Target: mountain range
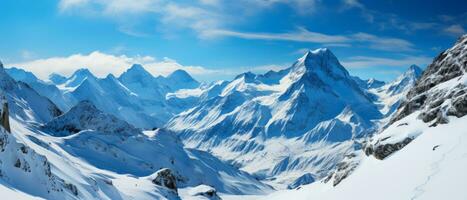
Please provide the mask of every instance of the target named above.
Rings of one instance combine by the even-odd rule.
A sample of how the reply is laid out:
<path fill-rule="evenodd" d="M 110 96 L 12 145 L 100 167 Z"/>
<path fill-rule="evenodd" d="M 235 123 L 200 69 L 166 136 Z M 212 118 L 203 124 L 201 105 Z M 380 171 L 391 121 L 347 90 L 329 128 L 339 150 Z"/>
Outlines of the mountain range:
<path fill-rule="evenodd" d="M 0 84 L 3 107 L 1 124 L 10 124 L 0 128 L 0 193 L 9 199 L 205 199 L 310 199 L 340 199 L 356 196 L 365 199 L 371 199 L 384 193 L 383 199 L 439 199 L 448 194 L 455 199 L 463 199 L 466 174 L 462 172 L 465 165 L 465 123 L 467 111 L 467 77 L 467 36 L 463 36 L 453 47 L 441 53 L 424 71 L 414 64 L 393 81 L 387 83 L 373 79 L 363 80 L 350 74 L 329 49 L 323 48 L 308 51 L 286 69 L 258 74 L 248 72 L 240 74 L 232 80 L 200 83 L 183 70 L 177 70 L 167 76 L 154 76 L 141 65 L 135 64 L 118 77 L 110 74 L 100 79 L 85 68 L 78 70 L 68 77 L 52 73 L 47 80 L 41 80 L 32 73 L 18 68 L 4 68 L 0 62 Z"/>

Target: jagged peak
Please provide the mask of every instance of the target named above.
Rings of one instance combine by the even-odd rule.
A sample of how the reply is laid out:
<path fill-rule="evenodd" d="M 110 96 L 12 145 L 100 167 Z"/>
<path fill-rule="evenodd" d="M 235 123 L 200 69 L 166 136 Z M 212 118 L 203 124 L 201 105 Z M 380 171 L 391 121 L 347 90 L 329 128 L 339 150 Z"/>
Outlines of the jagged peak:
<path fill-rule="evenodd" d="M 134 64 L 124 72 L 120 77 L 130 76 L 147 77 L 155 77 L 150 73 L 140 64 Z"/>
<path fill-rule="evenodd" d="M 167 77 L 168 79 L 177 80 L 192 81 L 196 81 L 189 73 L 184 70 L 180 69 L 178 69 L 174 71 Z"/>
<path fill-rule="evenodd" d="M 88 77 L 94 77 L 94 75 L 90 72 L 88 68 L 81 68 L 77 70 L 72 74 L 72 78 L 73 76 Z"/>

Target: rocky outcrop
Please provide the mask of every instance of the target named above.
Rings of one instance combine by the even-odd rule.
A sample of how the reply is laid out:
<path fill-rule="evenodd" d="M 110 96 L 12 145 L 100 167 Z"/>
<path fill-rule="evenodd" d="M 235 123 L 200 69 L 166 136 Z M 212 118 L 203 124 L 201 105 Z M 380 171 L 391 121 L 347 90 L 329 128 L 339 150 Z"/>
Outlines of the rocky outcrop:
<path fill-rule="evenodd" d="M 178 193 L 176 182 L 176 178 L 175 176 L 170 169 L 166 168 L 163 168 L 155 173 L 154 177 L 152 180 L 153 183 L 159 186 L 165 187 L 166 188 L 176 193 Z"/>
<path fill-rule="evenodd" d="M 419 118 L 426 122 L 434 121 L 433 126 L 448 122 L 447 116 L 452 116 L 461 117 L 467 114 L 467 89 L 466 85 L 467 57 L 467 35 L 463 35 L 453 47 L 441 53 L 434 59 L 433 63 L 429 65 L 415 86 L 408 92 L 406 100 L 402 103 L 394 117 L 391 120 L 391 124 L 420 109 Z"/>
<path fill-rule="evenodd" d="M 325 183 L 332 181 L 333 186 L 337 186 L 340 182 L 346 178 L 355 170 L 359 163 L 359 159 L 357 154 L 354 152 L 346 155 L 344 159 L 336 165 L 336 169 L 327 176 L 323 181 Z"/>
<path fill-rule="evenodd" d="M 412 140 L 413 142 L 413 138 L 409 137 L 408 137 L 403 140 L 399 142 L 393 143 L 379 144 L 373 145 L 369 145 L 364 148 L 365 153 L 367 156 L 372 155 L 376 158 L 380 160 L 384 159 L 393 153 L 401 149 L 411 142 Z"/>
<path fill-rule="evenodd" d="M 2 109 L 0 115 L 0 124 L 4 127 L 7 132 L 11 132 L 11 130 L 9 120 L 9 112 L 8 103 L 4 96 L 3 98 L 2 96 Z"/>
<path fill-rule="evenodd" d="M 190 194 L 193 196 L 201 196 L 206 198 L 210 200 L 220 200 L 222 199 L 218 196 L 217 191 L 216 189 L 210 186 L 206 185 L 200 185 L 192 189 L 192 193 Z"/>

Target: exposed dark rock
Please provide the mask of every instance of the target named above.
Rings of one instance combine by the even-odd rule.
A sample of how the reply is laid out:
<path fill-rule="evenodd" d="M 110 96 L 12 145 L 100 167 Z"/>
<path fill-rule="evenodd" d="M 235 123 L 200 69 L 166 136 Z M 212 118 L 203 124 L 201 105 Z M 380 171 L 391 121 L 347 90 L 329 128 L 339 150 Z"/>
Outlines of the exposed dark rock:
<path fill-rule="evenodd" d="M 403 140 L 399 142 L 395 143 L 390 143 L 378 145 L 379 144 L 373 145 L 369 145 L 365 147 L 365 153 L 367 156 L 372 155 L 376 158 L 380 160 L 384 159 L 393 153 L 401 149 L 408 144 L 414 139 L 412 138 L 408 137 Z"/>
<path fill-rule="evenodd" d="M 202 187 L 203 190 L 198 192 L 193 195 L 196 196 L 202 196 L 207 198 L 211 200 L 220 200 L 222 199 L 218 196 L 217 191 L 215 188 L 209 186 L 203 185 L 202 186 L 198 186 L 198 187 Z"/>
<path fill-rule="evenodd" d="M 176 193 L 178 193 L 176 183 L 176 178 L 173 174 L 171 170 L 167 168 L 163 168 L 155 173 L 155 178 L 151 181 L 155 184 L 160 186 L 165 187 L 175 192 Z"/>
<path fill-rule="evenodd" d="M 394 116 L 391 120 L 391 124 L 418 110 L 422 110 L 419 118 L 425 122 L 429 122 L 436 120 L 431 126 L 444 123 L 448 123 L 447 116 L 452 116 L 461 117 L 467 114 L 467 85 L 459 84 L 454 87 L 440 88 L 435 87 L 453 79 L 461 77 L 467 70 L 467 35 L 463 35 L 453 47 L 443 52 L 434 59 L 433 63 L 429 65 L 415 86 L 408 92 L 406 100 L 403 102 Z"/>
<path fill-rule="evenodd" d="M 11 130 L 9 120 L 9 112 L 8 103 L 5 98 L 6 97 L 3 97 L 2 102 L 2 108 L 0 116 L 0 124 L 4 127 L 7 132 L 11 132 Z"/>
<path fill-rule="evenodd" d="M 355 170 L 358 165 L 359 161 L 359 159 L 355 159 L 358 157 L 353 153 L 351 153 L 346 155 L 344 160 L 336 165 L 336 170 L 328 175 L 323 181 L 325 183 L 329 182 L 329 181 L 333 180 L 333 186 L 337 186 L 340 182 L 346 178 Z"/>
<path fill-rule="evenodd" d="M 78 190 L 76 186 L 70 183 L 64 183 L 64 188 L 68 189 L 73 195 L 78 196 Z"/>

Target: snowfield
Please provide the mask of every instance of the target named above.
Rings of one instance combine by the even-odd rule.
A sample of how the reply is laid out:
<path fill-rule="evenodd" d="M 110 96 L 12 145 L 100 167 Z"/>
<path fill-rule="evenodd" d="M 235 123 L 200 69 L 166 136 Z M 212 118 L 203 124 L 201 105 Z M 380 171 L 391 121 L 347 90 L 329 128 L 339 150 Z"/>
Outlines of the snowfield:
<path fill-rule="evenodd" d="M 465 127 L 467 123 L 467 117 L 459 118 L 452 117 L 450 123 L 433 127 L 429 127 L 420 120 L 416 119 L 418 113 L 414 113 L 395 124 L 382 133 L 380 137 L 403 138 L 409 135 L 420 134 L 414 141 L 396 153 L 383 160 L 378 160 L 372 156 L 364 158 L 354 172 L 335 187 L 330 184 L 326 184 L 320 181 L 294 190 L 283 190 L 264 197 L 241 197 L 241 199 L 252 199 L 277 200 L 290 199 L 299 200 L 320 199 L 339 200 L 351 197 L 358 197 L 358 199 L 383 199 L 387 200 L 400 199 L 414 199 L 435 200 L 448 198 L 458 200 L 467 199 L 465 188 L 467 184 L 467 174 L 465 170 L 467 166 L 467 133 Z M 235 199 L 225 195 L 225 199 Z"/>

